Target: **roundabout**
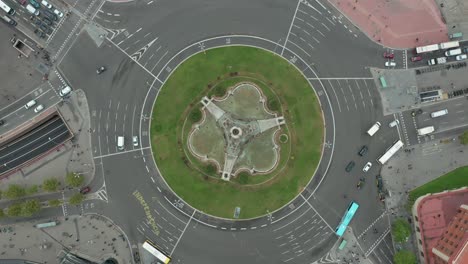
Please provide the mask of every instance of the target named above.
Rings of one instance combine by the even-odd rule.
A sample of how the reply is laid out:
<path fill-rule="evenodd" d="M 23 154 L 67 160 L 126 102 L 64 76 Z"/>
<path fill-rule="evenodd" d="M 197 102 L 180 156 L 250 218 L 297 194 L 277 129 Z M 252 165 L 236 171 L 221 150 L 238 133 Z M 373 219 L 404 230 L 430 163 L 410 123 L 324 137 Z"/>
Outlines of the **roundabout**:
<path fill-rule="evenodd" d="M 171 189 L 187 203 L 208 214 L 224 218 L 232 218 L 236 209 L 240 212 L 236 218 L 253 218 L 272 212 L 285 205 L 305 188 L 313 176 L 320 160 L 323 147 L 323 116 L 314 90 L 298 71 L 285 60 L 265 50 L 248 47 L 234 46 L 200 52 L 182 63 L 166 81 L 158 95 L 152 117 L 152 147 L 159 170 Z M 278 140 L 280 133 L 290 140 L 283 144 Z"/>

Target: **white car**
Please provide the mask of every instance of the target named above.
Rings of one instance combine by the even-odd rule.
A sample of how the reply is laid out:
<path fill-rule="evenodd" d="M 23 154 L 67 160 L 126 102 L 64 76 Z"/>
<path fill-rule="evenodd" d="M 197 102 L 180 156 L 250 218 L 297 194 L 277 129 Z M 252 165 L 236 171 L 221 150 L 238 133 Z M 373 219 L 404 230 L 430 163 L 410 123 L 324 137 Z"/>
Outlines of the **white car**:
<path fill-rule="evenodd" d="M 137 147 L 139 144 L 138 140 L 138 136 L 133 136 L 132 139 L 133 146 Z"/>
<path fill-rule="evenodd" d="M 58 17 L 62 18 L 63 17 L 63 13 L 60 11 L 56 9 L 53 11 Z"/>
<path fill-rule="evenodd" d="M 29 101 L 25 106 L 24 105 L 25 109 L 28 109 L 34 106 L 35 104 L 36 106 L 36 101 L 34 100 Z"/>
<path fill-rule="evenodd" d="M 390 123 L 389 122 L 389 127 L 392 128 L 398 125 L 399 124 L 399 120 L 395 119 L 395 120 Z"/>
<path fill-rule="evenodd" d="M 43 5 L 49 9 L 52 9 L 52 5 L 46 1 L 44 0 L 41 1 L 42 5 Z"/>
<path fill-rule="evenodd" d="M 366 164 L 363 169 L 363 173 L 364 172 L 370 171 L 368 170 L 372 167 L 372 163 L 370 162 L 366 163 Z"/>
<path fill-rule="evenodd" d="M 393 61 L 387 61 L 386 63 L 385 61 L 385 66 L 388 67 L 395 67 L 396 65 L 397 64 Z"/>
<path fill-rule="evenodd" d="M 72 91 L 70 86 L 66 86 L 66 87 L 60 90 L 59 95 L 62 97 L 64 97 L 71 93 L 71 91 Z"/>
<path fill-rule="evenodd" d="M 462 55 L 458 55 L 455 57 L 457 61 L 459 61 L 467 59 L 467 54 L 460 54 Z"/>
<path fill-rule="evenodd" d="M 41 104 L 37 106 L 34 110 L 35 113 L 37 113 L 43 110 L 44 108 L 45 107 Z"/>

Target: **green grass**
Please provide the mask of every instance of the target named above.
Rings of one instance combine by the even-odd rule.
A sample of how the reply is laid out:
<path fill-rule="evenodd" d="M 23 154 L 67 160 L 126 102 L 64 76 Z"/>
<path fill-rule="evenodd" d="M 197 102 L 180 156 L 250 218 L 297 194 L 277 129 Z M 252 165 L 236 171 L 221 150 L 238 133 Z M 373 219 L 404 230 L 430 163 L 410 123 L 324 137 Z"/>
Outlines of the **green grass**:
<path fill-rule="evenodd" d="M 457 189 L 459 188 L 468 186 L 468 166 L 464 166 L 466 167 L 461 167 L 454 170 L 444 175 L 413 190 L 409 194 L 409 203 L 410 209 L 416 200 L 416 199 L 426 194 L 432 193 L 436 193 L 441 192 L 445 190 Z"/>
<path fill-rule="evenodd" d="M 231 47 L 214 49 L 195 55 L 177 68 L 161 90 L 153 111 L 153 120 L 151 124 L 151 138 L 154 157 L 163 176 L 171 188 L 184 200 L 201 211 L 221 217 L 232 218 L 236 206 L 241 207 L 240 218 L 251 218 L 279 208 L 288 202 L 304 188 L 312 176 L 320 160 L 323 134 L 322 116 L 318 100 L 309 84 L 299 72 L 285 60 L 271 53 L 259 49 L 244 47 Z M 245 179 L 229 182 L 205 176 L 193 167 L 186 155 L 185 149 L 186 131 L 188 127 L 189 114 L 194 107 L 200 107 L 200 99 L 204 96 L 214 93 L 222 95 L 224 89 L 236 83 L 236 77 L 261 80 L 270 87 L 272 91 L 261 89 L 268 98 L 279 97 L 275 107 L 282 107 L 290 135 L 291 149 L 290 158 L 281 156 L 282 160 L 287 160 L 285 167 L 274 179 L 254 186 L 244 185 Z M 215 84 L 224 79 L 232 80 L 218 89 Z"/>

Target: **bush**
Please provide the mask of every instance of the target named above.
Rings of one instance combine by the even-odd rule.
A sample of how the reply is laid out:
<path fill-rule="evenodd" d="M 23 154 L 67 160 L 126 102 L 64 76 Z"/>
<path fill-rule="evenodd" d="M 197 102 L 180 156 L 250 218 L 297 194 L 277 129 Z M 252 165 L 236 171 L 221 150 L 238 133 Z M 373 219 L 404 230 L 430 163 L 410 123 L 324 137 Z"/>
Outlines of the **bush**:
<path fill-rule="evenodd" d="M 202 113 L 201 112 L 198 108 L 194 108 L 191 112 L 190 111 L 189 118 L 192 123 L 196 123 L 200 121 L 202 117 Z"/>
<path fill-rule="evenodd" d="M 245 172 L 243 172 L 238 175 L 239 179 L 239 183 L 242 184 L 248 184 L 249 180 L 249 174 Z"/>
<path fill-rule="evenodd" d="M 269 110 L 276 112 L 279 112 L 280 108 L 280 105 L 277 99 L 272 99 L 268 101 L 268 106 Z"/>
<path fill-rule="evenodd" d="M 72 187 L 80 187 L 84 182 L 84 177 L 85 176 L 74 173 L 68 173 L 66 177 L 66 184 Z"/>
<path fill-rule="evenodd" d="M 77 205 L 81 204 L 84 199 L 84 195 L 80 193 L 77 193 L 75 194 L 69 198 L 69 203 L 72 205 Z"/>
<path fill-rule="evenodd" d="M 217 173 L 217 169 L 215 165 L 210 164 L 206 166 L 205 167 L 205 173 L 211 176 L 215 175 Z"/>
<path fill-rule="evenodd" d="M 468 145 L 468 131 L 466 131 L 461 135 L 459 137 L 461 144 L 466 145 Z"/>
<path fill-rule="evenodd" d="M 4 209 L 2 208 L 0 208 L 0 218 L 3 218 L 5 215 Z"/>
<path fill-rule="evenodd" d="M 395 254 L 393 259 L 395 264 L 416 264 L 417 262 L 415 254 L 413 252 L 406 250 L 403 250 L 399 251 Z"/>
<path fill-rule="evenodd" d="M 409 237 L 411 233 L 411 226 L 405 219 L 401 218 L 393 222 L 392 227 L 392 234 L 394 238 L 395 242 L 406 242 Z"/>
<path fill-rule="evenodd" d="M 43 185 L 43 189 L 48 192 L 53 192 L 57 191 L 58 187 L 59 187 L 60 183 L 56 178 L 52 178 L 44 180 Z"/>
<path fill-rule="evenodd" d="M 21 216 L 25 216 L 27 217 L 31 216 L 35 214 L 41 210 L 41 206 L 38 200 L 28 200 L 21 204 Z"/>
<path fill-rule="evenodd" d="M 20 198 L 26 195 L 26 193 L 25 189 L 18 185 L 14 184 L 12 185 L 10 185 L 4 194 L 6 198 L 11 199 L 15 199 Z"/>
<path fill-rule="evenodd" d="M 28 195 L 32 195 L 38 193 L 39 189 L 40 188 L 36 185 L 32 185 L 32 186 L 26 189 L 26 194 Z"/>
<path fill-rule="evenodd" d="M 57 207 L 61 205 L 62 203 L 60 200 L 56 199 L 52 200 L 50 200 L 48 201 L 48 205 L 52 207 Z"/>
<path fill-rule="evenodd" d="M 11 217 L 13 217 L 20 216 L 22 211 L 22 205 L 19 203 L 18 203 L 10 205 L 7 209 L 7 215 Z"/>

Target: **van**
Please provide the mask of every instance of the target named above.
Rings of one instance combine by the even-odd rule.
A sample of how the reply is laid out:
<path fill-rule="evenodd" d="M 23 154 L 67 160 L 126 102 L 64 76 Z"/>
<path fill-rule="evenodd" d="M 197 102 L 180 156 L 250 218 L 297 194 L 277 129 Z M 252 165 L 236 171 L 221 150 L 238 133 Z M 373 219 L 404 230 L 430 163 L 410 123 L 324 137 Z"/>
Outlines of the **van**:
<path fill-rule="evenodd" d="M 117 144 L 118 150 L 124 150 L 124 138 L 123 136 L 119 136 L 117 140 Z"/>
<path fill-rule="evenodd" d="M 444 110 L 441 110 L 434 112 L 431 113 L 431 117 L 434 118 L 446 115 L 447 113 L 448 115 L 448 110 L 446 109 L 442 109 Z"/>
<path fill-rule="evenodd" d="M 9 24 L 13 26 L 16 26 L 17 24 L 18 23 L 9 17 L 5 15 L 1 17 L 3 18 L 2 19 L 8 23 Z"/>
<path fill-rule="evenodd" d="M 376 122 L 367 132 L 368 135 L 369 133 L 369 136 L 373 136 L 380 128 L 381 127 L 381 123 L 380 122 Z"/>
<path fill-rule="evenodd" d="M 429 134 L 434 132 L 435 130 L 434 126 L 430 126 L 426 127 L 418 129 L 417 130 L 418 135 L 421 136 Z"/>
<path fill-rule="evenodd" d="M 32 107 L 36 104 L 36 101 L 34 100 L 29 101 L 25 106 L 24 105 L 25 109 L 28 109 Z"/>
<path fill-rule="evenodd" d="M 463 51 L 460 48 L 448 50 L 445 52 L 445 56 L 451 56 L 460 55 L 462 52 Z"/>
<path fill-rule="evenodd" d="M 39 16 L 39 11 L 31 5 L 29 3 L 26 7 L 27 11 L 32 14 L 38 16 Z"/>
<path fill-rule="evenodd" d="M 70 86 L 66 86 L 66 87 L 60 90 L 59 95 L 62 97 L 64 97 L 68 95 L 68 93 L 69 95 L 71 91 L 71 87 Z"/>

